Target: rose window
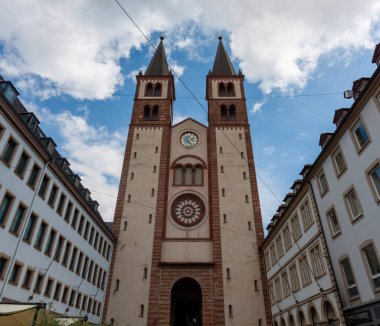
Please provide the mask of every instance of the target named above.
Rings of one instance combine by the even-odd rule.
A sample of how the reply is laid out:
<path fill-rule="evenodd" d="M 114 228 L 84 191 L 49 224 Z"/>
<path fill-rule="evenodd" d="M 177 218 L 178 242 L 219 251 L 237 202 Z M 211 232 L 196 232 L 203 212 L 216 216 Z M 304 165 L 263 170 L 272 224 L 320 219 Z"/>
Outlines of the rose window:
<path fill-rule="evenodd" d="M 203 202 L 198 196 L 191 194 L 185 194 L 187 195 L 182 195 L 176 198 L 172 205 L 172 216 L 176 222 L 184 226 L 192 226 L 198 223 L 203 219 L 205 211 L 205 207 Z"/>

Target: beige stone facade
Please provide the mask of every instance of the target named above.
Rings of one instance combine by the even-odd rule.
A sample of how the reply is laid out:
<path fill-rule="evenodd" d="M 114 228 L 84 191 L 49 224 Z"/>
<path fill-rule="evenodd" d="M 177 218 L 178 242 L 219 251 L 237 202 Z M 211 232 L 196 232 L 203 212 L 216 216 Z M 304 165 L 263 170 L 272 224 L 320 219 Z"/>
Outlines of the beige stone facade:
<path fill-rule="evenodd" d="M 227 67 L 227 74 L 221 77 L 217 66 L 207 78 L 207 97 L 209 104 L 209 127 L 189 118 L 172 126 L 172 106 L 174 99 L 174 80 L 166 67 L 160 66 L 165 54 L 161 43 L 145 75 L 137 75 L 137 90 L 126 149 L 113 228 L 118 238 L 111 270 L 105 320 L 116 325 L 147 325 L 151 326 L 210 325 L 262 326 L 270 324 L 269 311 L 264 308 L 267 300 L 262 260 L 258 247 L 263 239 L 263 234 L 250 135 L 243 88 L 244 76 L 236 74 L 231 66 Z M 220 54 L 223 46 L 220 41 L 216 61 L 230 60 Z"/>

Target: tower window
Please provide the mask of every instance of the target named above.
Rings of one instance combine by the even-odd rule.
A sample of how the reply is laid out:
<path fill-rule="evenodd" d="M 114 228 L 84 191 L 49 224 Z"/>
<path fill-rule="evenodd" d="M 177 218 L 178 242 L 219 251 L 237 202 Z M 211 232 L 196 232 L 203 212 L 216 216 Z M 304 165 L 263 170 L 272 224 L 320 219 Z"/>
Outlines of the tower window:
<path fill-rule="evenodd" d="M 242 140 L 242 135 L 243 134 L 239 133 L 239 140 Z"/>
<path fill-rule="evenodd" d="M 153 169 L 153 173 L 156 173 L 156 166 L 154 164 Z"/>
<path fill-rule="evenodd" d="M 152 83 L 148 83 L 146 86 L 145 93 L 146 96 L 153 96 L 154 92 L 153 85 Z"/>
<path fill-rule="evenodd" d="M 159 116 L 159 107 L 156 105 L 152 107 L 153 106 L 146 105 L 144 108 L 143 119 L 146 120 L 158 120 Z"/>
<path fill-rule="evenodd" d="M 134 172 L 131 172 L 130 180 L 133 180 L 134 178 Z"/>
<path fill-rule="evenodd" d="M 223 221 L 226 225 L 227 221 L 227 215 L 225 214 L 223 214 Z"/>
<path fill-rule="evenodd" d="M 136 136 L 136 140 L 140 139 L 139 138 L 139 133 L 137 133 Z"/>
<path fill-rule="evenodd" d="M 241 152 L 241 158 L 242 158 L 246 157 L 244 156 L 244 152 Z"/>
<path fill-rule="evenodd" d="M 257 280 L 254 280 L 254 285 L 255 291 L 259 291 L 258 282 Z"/>
<path fill-rule="evenodd" d="M 147 267 L 144 268 L 143 279 L 147 279 L 147 275 L 148 271 Z"/>
<path fill-rule="evenodd" d="M 153 187 L 151 190 L 151 197 L 154 197 L 154 192 L 155 192 Z"/>
<path fill-rule="evenodd" d="M 243 172 L 243 179 L 246 180 L 246 172 Z"/>
<path fill-rule="evenodd" d="M 137 152 L 134 152 L 133 154 L 133 158 L 136 159 L 137 157 Z"/>
<path fill-rule="evenodd" d="M 218 96 L 223 97 L 231 97 L 235 96 L 234 88 L 234 84 L 231 82 L 227 83 L 219 83 L 218 86 Z"/>
<path fill-rule="evenodd" d="M 226 105 L 222 105 L 221 108 L 221 120 L 236 120 L 236 109 L 235 105 L 230 105 L 228 108 Z"/>
<path fill-rule="evenodd" d="M 248 230 L 251 231 L 252 230 L 251 226 L 251 222 L 249 220 L 248 223 Z"/>
<path fill-rule="evenodd" d="M 248 195 L 245 195 L 245 202 L 248 203 L 249 203 L 249 199 Z"/>
<path fill-rule="evenodd" d="M 157 83 L 153 84 L 154 83 L 149 83 L 146 85 L 145 92 L 145 96 L 152 96 L 157 97 L 161 96 L 162 92 L 162 85 L 161 83 Z"/>
<path fill-rule="evenodd" d="M 152 214 L 149 214 L 148 219 L 148 223 L 152 223 Z"/>
<path fill-rule="evenodd" d="M 226 193 L 224 188 L 222 188 L 222 196 L 225 197 L 225 193 Z"/>
<path fill-rule="evenodd" d="M 126 231 L 127 229 L 127 223 L 128 225 L 127 221 L 124 221 L 124 226 L 123 230 Z"/>
<path fill-rule="evenodd" d="M 232 82 L 229 82 L 227 85 L 227 96 L 235 96 L 234 91 L 234 86 Z"/>
<path fill-rule="evenodd" d="M 144 305 L 140 305 L 140 313 L 139 317 L 144 317 Z"/>
<path fill-rule="evenodd" d="M 158 146 L 156 146 L 155 149 L 155 153 L 158 153 Z"/>
<path fill-rule="evenodd" d="M 115 283 L 115 287 L 114 291 L 118 291 L 119 289 L 119 283 L 120 283 L 119 279 L 116 279 Z"/>
<path fill-rule="evenodd" d="M 219 83 L 218 86 L 218 95 L 221 96 L 226 96 L 226 87 L 224 83 Z"/>
<path fill-rule="evenodd" d="M 131 201 L 131 195 L 129 194 L 127 198 L 127 202 L 130 203 Z"/>
<path fill-rule="evenodd" d="M 219 149 L 220 154 L 224 153 L 223 152 L 223 148 L 221 146 Z"/>
<path fill-rule="evenodd" d="M 223 164 L 220 168 L 220 172 L 223 173 L 224 173 L 224 168 Z"/>
<path fill-rule="evenodd" d="M 230 272 L 230 268 L 227 268 L 226 270 L 226 274 L 227 280 L 230 280 L 231 278 Z"/>

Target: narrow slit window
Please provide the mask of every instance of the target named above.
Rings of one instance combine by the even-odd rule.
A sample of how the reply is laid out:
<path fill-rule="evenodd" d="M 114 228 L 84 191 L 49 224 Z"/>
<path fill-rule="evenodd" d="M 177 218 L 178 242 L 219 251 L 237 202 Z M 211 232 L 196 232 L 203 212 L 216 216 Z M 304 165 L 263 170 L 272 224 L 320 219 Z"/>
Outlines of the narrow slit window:
<path fill-rule="evenodd" d="M 222 196 L 225 197 L 226 193 L 224 188 L 222 188 Z"/>
<path fill-rule="evenodd" d="M 222 164 L 220 167 L 220 172 L 223 173 L 224 173 L 224 167 Z"/>
<path fill-rule="evenodd" d="M 249 203 L 249 196 L 247 195 L 245 195 L 245 202 L 248 203 Z"/>
<path fill-rule="evenodd" d="M 126 221 L 124 221 L 124 224 L 123 231 L 126 231 L 127 230 L 127 226 L 128 222 Z"/>
<path fill-rule="evenodd" d="M 251 231 L 252 230 L 251 221 L 248 221 L 248 230 Z"/>
<path fill-rule="evenodd" d="M 221 146 L 219 149 L 220 154 L 224 153 L 223 152 L 223 148 Z"/>
<path fill-rule="evenodd" d="M 149 214 L 148 221 L 148 223 L 152 223 L 152 214 Z"/>
<path fill-rule="evenodd" d="M 127 202 L 130 203 L 131 201 L 131 195 L 129 194 L 127 198 Z"/>
<path fill-rule="evenodd" d="M 140 305 L 140 313 L 139 317 L 144 317 L 144 305 Z"/>
<path fill-rule="evenodd" d="M 230 268 L 227 268 L 226 271 L 227 280 L 230 280 L 231 278 Z"/>
<path fill-rule="evenodd" d="M 226 223 L 227 223 L 227 215 L 225 214 L 223 214 L 223 222 Z"/>
<path fill-rule="evenodd" d="M 153 173 L 156 173 L 157 169 L 156 165 L 154 165 L 153 168 Z"/>
<path fill-rule="evenodd" d="M 243 179 L 246 180 L 247 179 L 246 174 L 246 172 L 243 172 Z"/>
<path fill-rule="evenodd" d="M 151 197 L 154 197 L 154 194 L 155 192 L 153 188 L 151 190 Z"/>
<path fill-rule="evenodd" d="M 130 180 L 133 180 L 134 178 L 134 172 L 131 172 Z"/>
<path fill-rule="evenodd" d="M 148 270 L 146 266 L 144 269 L 143 275 L 143 279 L 147 279 L 147 276 Z"/>

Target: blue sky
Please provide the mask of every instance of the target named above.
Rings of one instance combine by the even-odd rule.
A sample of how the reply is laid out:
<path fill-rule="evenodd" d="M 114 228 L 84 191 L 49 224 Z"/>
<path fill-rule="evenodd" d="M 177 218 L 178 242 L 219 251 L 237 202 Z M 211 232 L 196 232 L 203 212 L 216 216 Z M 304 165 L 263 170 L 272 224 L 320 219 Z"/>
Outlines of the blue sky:
<path fill-rule="evenodd" d="M 120 1 L 155 45 L 161 33 L 165 35 L 165 46 L 170 63 L 206 109 L 205 78 L 213 63 L 220 32 L 236 69 L 241 68 L 246 77 L 245 87 L 257 173 L 281 200 L 286 194 L 304 164 L 313 162 L 320 150 L 318 143 L 320 133 L 334 131 L 332 120 L 335 109 L 351 106 L 352 100 L 343 99 L 343 91 L 351 88 L 353 80 L 373 74 L 376 65 L 371 64 L 374 45 L 379 42 L 380 1 L 374 1 L 322 1 L 307 1 L 285 0 L 281 3 L 241 0 L 237 5 L 227 1 L 182 1 L 177 3 L 169 0 L 158 3 L 154 1 Z M 135 74 L 149 64 L 153 51 L 141 34 L 113 1 L 89 0 L 77 1 L 17 0 L 4 2 L 0 17 L 0 73 L 5 79 L 13 81 L 21 94 L 20 98 L 30 111 L 34 111 L 41 120 L 43 130 L 54 139 L 61 154 L 68 157 L 74 170 L 82 176 L 83 182 L 92 192 L 92 197 L 99 201 L 104 220 L 112 220 L 115 200 L 135 89 Z M 174 112 L 176 121 L 189 116 L 203 123 L 207 123 L 207 114 L 177 80 Z M 279 204 L 260 179 L 259 186 L 264 223 L 267 224 Z M 339 93 L 327 95 L 300 96 L 300 95 Z"/>

